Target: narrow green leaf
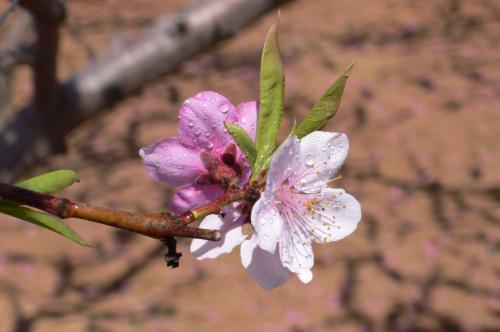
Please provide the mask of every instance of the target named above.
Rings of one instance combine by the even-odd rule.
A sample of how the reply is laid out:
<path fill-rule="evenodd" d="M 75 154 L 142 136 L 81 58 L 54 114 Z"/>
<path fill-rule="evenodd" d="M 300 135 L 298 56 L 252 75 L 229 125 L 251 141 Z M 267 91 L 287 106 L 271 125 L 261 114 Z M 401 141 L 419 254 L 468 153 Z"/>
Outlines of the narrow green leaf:
<path fill-rule="evenodd" d="M 243 128 L 233 123 L 225 122 L 225 126 L 228 131 L 231 135 L 240 149 L 244 154 L 247 160 L 251 167 L 253 172 L 255 171 L 256 151 L 255 145 L 252 139 Z"/>
<path fill-rule="evenodd" d="M 354 61 L 347 69 L 327 90 L 300 124 L 299 124 L 294 133 L 299 139 L 314 131 L 321 130 L 326 124 L 336 113 L 340 104 L 344 89 L 354 64 Z"/>
<path fill-rule="evenodd" d="M 42 212 L 31 209 L 26 207 L 16 206 L 10 206 L 0 205 L 0 212 L 7 214 L 12 216 L 35 224 L 53 231 L 79 244 L 84 246 L 88 246 L 87 242 L 74 231 L 59 218 L 55 216 Z"/>
<path fill-rule="evenodd" d="M 295 131 L 297 126 L 297 122 L 295 116 L 293 118 L 292 127 L 288 135 L 287 134 L 287 138 L 291 137 L 291 136 L 295 135 Z"/>
<path fill-rule="evenodd" d="M 77 175 L 74 171 L 68 170 L 56 170 L 23 181 L 16 184 L 16 186 L 22 188 L 31 190 L 46 194 L 53 194 L 58 192 L 71 185 L 79 180 Z"/>
<path fill-rule="evenodd" d="M 284 71 L 279 49 L 277 37 L 278 27 L 278 21 L 276 21 L 270 29 L 265 40 L 262 54 L 260 72 L 260 100 L 258 124 L 256 138 L 256 157 L 254 177 L 265 168 L 275 148 L 283 112 L 284 94 Z"/>
<path fill-rule="evenodd" d="M 20 205 L 16 203 L 11 201 L 6 200 L 0 197 L 0 208 L 3 207 L 15 207 Z"/>

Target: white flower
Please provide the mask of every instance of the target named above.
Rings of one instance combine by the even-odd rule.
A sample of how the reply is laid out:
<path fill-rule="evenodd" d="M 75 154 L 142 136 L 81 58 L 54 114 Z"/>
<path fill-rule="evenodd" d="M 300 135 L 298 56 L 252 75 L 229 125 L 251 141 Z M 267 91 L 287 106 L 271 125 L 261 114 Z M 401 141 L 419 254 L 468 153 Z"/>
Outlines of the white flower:
<path fill-rule="evenodd" d="M 236 203 L 225 208 L 226 214 L 224 218 L 218 215 L 208 215 L 200 224 L 201 228 L 221 230 L 222 238 L 218 241 L 211 241 L 199 239 L 193 239 L 190 249 L 193 255 L 200 260 L 210 258 L 216 258 L 222 254 L 231 252 L 237 246 L 241 244 L 241 260 L 246 269 L 261 286 L 268 290 L 276 287 L 284 283 L 288 280 L 288 269 L 284 268 L 280 260 L 278 252 L 272 254 L 258 247 L 255 235 L 250 238 L 243 230 L 248 214 L 238 212 Z"/>
<path fill-rule="evenodd" d="M 361 217 L 361 208 L 356 199 L 341 189 L 334 189 L 327 186 L 329 181 L 344 162 L 348 151 L 348 140 L 344 134 L 327 132 L 314 132 L 299 140 L 293 137 L 284 142 L 271 161 L 267 178 L 266 188 L 253 208 L 251 218 L 258 246 L 271 254 L 279 253 L 280 260 L 284 267 L 296 274 L 302 282 L 307 283 L 312 279 L 311 269 L 314 263 L 311 242 L 325 243 L 342 239 L 354 231 Z"/>
<path fill-rule="evenodd" d="M 348 145 L 347 137 L 343 134 L 326 132 L 313 132 L 300 140 L 295 137 L 288 138 L 275 154 L 270 163 L 265 190 L 252 209 L 251 217 L 254 233 L 250 239 L 243 232 L 243 225 L 248 215 L 238 213 L 235 206 L 230 206 L 224 219 L 215 215 L 210 215 L 203 220 L 200 227 L 220 230 L 223 234 L 221 241 L 213 242 L 196 239 L 191 243 L 191 251 L 198 259 L 213 258 L 230 251 L 240 243 L 242 264 L 256 281 L 264 288 L 271 289 L 285 283 L 288 279 L 289 272 L 294 272 L 303 283 L 311 282 L 314 260 L 311 242 L 325 243 L 342 239 L 354 231 L 361 217 L 361 208 L 356 199 L 341 189 L 328 188 L 328 183 L 347 157 Z"/>

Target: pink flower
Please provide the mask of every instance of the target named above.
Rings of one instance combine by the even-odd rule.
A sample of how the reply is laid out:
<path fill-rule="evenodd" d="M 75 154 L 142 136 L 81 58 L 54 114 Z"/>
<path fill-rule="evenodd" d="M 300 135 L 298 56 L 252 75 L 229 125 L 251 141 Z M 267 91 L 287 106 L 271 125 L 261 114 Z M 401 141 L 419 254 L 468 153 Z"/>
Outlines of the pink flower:
<path fill-rule="evenodd" d="M 255 204 L 251 213 L 251 221 L 254 231 L 252 236 L 245 234 L 244 227 L 247 215 L 239 212 L 234 204 L 224 218 L 212 214 L 203 220 L 200 227 L 221 230 L 223 237 L 220 241 L 214 242 L 196 239 L 191 243 L 191 251 L 198 259 L 213 258 L 230 251 L 241 243 L 241 262 L 253 278 L 264 288 L 271 289 L 285 283 L 288 279 L 289 272 L 295 273 L 303 283 L 308 283 L 312 278 L 311 269 L 314 263 L 311 242 L 325 243 L 342 239 L 354 231 L 361 217 L 361 208 L 356 199 L 341 189 L 328 188 L 329 182 L 345 160 L 348 150 L 348 141 L 346 136 L 338 133 L 320 132 L 313 132 L 300 140 L 295 137 L 290 138 L 282 144 L 271 160 L 265 189 L 260 198 Z"/>
<path fill-rule="evenodd" d="M 151 177 L 157 180 L 164 181 L 170 185 L 180 187 L 170 202 L 171 209 L 176 213 L 180 213 L 209 202 L 222 194 L 221 183 L 227 179 L 236 178 L 241 183 L 245 182 L 250 176 L 250 169 L 242 154 L 235 146 L 231 136 L 224 127 L 224 121 L 239 124 L 254 140 L 257 117 L 257 105 L 254 101 L 242 103 L 235 108 L 225 97 L 215 92 L 207 91 L 201 92 L 186 100 L 180 108 L 179 117 L 178 137 L 172 137 L 156 142 L 152 145 L 141 149 L 139 153 L 142 158 Z"/>

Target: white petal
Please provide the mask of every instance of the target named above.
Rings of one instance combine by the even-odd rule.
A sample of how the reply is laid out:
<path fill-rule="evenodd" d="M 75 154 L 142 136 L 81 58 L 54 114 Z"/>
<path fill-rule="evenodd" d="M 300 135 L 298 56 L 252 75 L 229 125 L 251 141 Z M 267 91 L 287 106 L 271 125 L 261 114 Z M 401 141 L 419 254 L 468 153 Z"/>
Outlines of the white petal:
<path fill-rule="evenodd" d="M 267 290 L 269 290 L 279 286 L 287 282 L 289 271 L 282 265 L 278 251 L 272 254 L 260 248 L 257 243 L 256 237 L 254 235 L 251 240 L 245 241 L 241 244 L 241 257 L 242 263 L 254 280 Z"/>
<path fill-rule="evenodd" d="M 325 188 L 321 194 L 323 202 L 319 205 L 323 208 L 317 213 L 321 214 L 314 219 L 314 241 L 323 243 L 340 240 L 354 232 L 361 218 L 361 207 L 358 201 L 352 196 L 348 194 L 342 189 Z"/>
<path fill-rule="evenodd" d="M 297 272 L 297 276 L 301 282 L 305 284 L 309 283 L 312 279 L 313 278 L 313 274 L 312 274 L 311 270 L 304 270 L 298 273 Z"/>
<path fill-rule="evenodd" d="M 200 228 L 220 230 L 222 234 L 221 240 L 217 241 L 210 241 L 199 239 L 194 239 L 191 243 L 190 249 L 193 255 L 200 260 L 210 258 L 216 258 L 222 254 L 231 252 L 233 248 L 240 244 L 248 237 L 242 233 L 242 223 L 244 220 L 245 216 L 240 216 L 233 207 L 228 207 L 226 216 L 223 220 L 219 215 L 210 215 L 204 218 L 200 224 Z"/>
<path fill-rule="evenodd" d="M 315 131 L 302 138 L 300 142 L 302 160 L 302 164 L 300 165 L 301 173 L 296 180 L 295 187 L 299 188 L 303 191 L 310 192 L 318 191 L 323 186 L 325 182 L 329 181 L 345 161 L 349 147 L 349 143 L 346 135 L 340 133 L 330 132 Z"/>
<path fill-rule="evenodd" d="M 295 225 L 295 227 L 291 227 L 284 231 L 279 243 L 281 260 L 284 266 L 288 268 L 291 272 L 300 273 L 306 270 L 310 270 L 314 264 L 314 255 L 313 253 L 310 239 Z"/>
<path fill-rule="evenodd" d="M 275 252 L 277 243 L 282 231 L 283 223 L 282 217 L 280 215 L 273 204 L 275 202 L 264 197 L 262 197 L 255 203 L 251 213 L 251 222 L 254 228 L 258 243 L 261 248 L 271 253 Z"/>
<path fill-rule="evenodd" d="M 299 170 L 298 166 L 300 163 L 300 147 L 299 140 L 294 136 L 287 139 L 272 156 L 267 175 L 266 186 L 263 196 L 270 197 L 281 187 L 284 181 L 291 177 L 294 177 Z"/>

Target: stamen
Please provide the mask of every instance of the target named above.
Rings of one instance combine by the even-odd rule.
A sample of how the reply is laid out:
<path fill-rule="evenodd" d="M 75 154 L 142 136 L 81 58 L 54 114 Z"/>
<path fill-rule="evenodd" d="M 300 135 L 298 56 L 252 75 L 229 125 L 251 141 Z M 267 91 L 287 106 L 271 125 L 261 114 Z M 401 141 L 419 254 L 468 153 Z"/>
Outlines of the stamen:
<path fill-rule="evenodd" d="M 334 182 L 338 180 L 342 179 L 342 177 L 344 176 L 340 175 L 332 179 L 330 179 L 330 180 L 326 182 L 327 187 L 328 186 Z"/>

